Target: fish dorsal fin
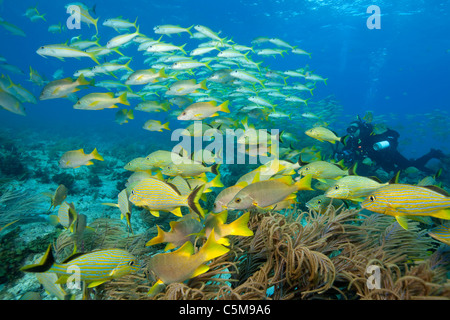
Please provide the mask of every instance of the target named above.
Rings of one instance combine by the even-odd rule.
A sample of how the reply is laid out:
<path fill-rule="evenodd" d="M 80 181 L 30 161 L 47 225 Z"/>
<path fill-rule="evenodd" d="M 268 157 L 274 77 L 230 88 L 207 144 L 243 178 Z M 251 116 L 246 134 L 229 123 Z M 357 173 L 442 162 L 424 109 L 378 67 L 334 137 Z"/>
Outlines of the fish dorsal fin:
<path fill-rule="evenodd" d="M 428 189 L 436 192 L 440 194 L 445 196 L 446 197 L 450 197 L 450 193 L 449 193 L 445 190 L 437 186 L 431 185 L 427 185 L 429 186 L 423 186 L 421 187 L 426 188 Z"/>
<path fill-rule="evenodd" d="M 65 264 L 81 256 L 86 254 L 87 253 L 80 252 L 79 253 L 75 253 L 70 256 L 64 260 L 63 259 L 62 264 Z"/>
<path fill-rule="evenodd" d="M 301 166 L 303 166 L 308 164 L 308 162 L 303 161 L 302 158 L 301 154 L 299 155 L 298 164 Z"/>
<path fill-rule="evenodd" d="M 398 171 L 394 177 L 389 180 L 389 184 L 397 184 L 399 180 L 400 171 Z"/>
<path fill-rule="evenodd" d="M 372 176 L 368 177 L 368 178 L 379 183 L 383 183 L 382 182 L 378 177 L 374 176 Z"/>
<path fill-rule="evenodd" d="M 173 184 L 169 182 L 166 182 L 166 184 L 170 186 L 180 197 L 181 195 L 181 194 L 177 187 Z"/>

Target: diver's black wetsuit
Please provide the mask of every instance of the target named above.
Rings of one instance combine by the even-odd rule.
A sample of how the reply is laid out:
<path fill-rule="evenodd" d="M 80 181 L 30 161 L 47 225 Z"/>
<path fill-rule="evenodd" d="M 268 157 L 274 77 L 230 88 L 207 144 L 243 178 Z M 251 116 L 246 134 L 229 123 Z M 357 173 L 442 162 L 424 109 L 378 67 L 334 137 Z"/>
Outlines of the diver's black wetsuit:
<path fill-rule="evenodd" d="M 342 139 L 344 146 L 341 152 L 335 154 L 336 160 L 344 159 L 347 165 L 356 162 L 361 163 L 365 158 L 369 158 L 382 168 L 387 172 L 394 171 L 403 170 L 409 167 L 414 167 L 427 173 L 433 172 L 425 166 L 427 162 L 433 158 L 440 159 L 443 155 L 442 151 L 433 149 L 428 153 L 418 159 L 412 160 L 407 159 L 397 151 L 399 134 L 398 132 L 390 129 L 380 134 L 373 134 L 373 126 L 360 120 L 351 123 L 353 124 L 346 130 L 350 133 Z M 374 150 L 374 144 L 384 141 L 390 143 L 386 148 L 378 150 Z"/>

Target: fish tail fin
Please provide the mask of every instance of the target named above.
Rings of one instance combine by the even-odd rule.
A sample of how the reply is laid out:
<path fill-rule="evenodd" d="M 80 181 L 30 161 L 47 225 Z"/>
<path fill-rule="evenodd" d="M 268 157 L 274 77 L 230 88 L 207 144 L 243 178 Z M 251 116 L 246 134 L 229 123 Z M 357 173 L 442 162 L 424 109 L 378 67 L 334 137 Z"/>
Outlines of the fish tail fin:
<path fill-rule="evenodd" d="M 41 273 L 48 271 L 52 266 L 55 262 L 55 260 L 52 251 L 52 245 L 50 244 L 46 252 L 39 263 L 38 264 L 34 264 L 22 267 L 20 270 L 24 272 L 28 272 Z"/>
<path fill-rule="evenodd" d="M 162 125 L 162 127 L 163 129 L 170 130 L 169 126 L 169 122 L 165 123 Z"/>
<path fill-rule="evenodd" d="M 313 175 L 309 174 L 307 175 L 295 183 L 296 187 L 297 185 L 298 190 L 314 190 L 311 186 L 312 176 Z"/>
<path fill-rule="evenodd" d="M 237 219 L 228 225 L 230 235 L 245 236 L 251 236 L 254 234 L 253 231 L 248 228 L 248 223 L 250 215 L 250 214 L 249 210 L 247 212 Z"/>
<path fill-rule="evenodd" d="M 149 246 L 161 243 L 163 243 L 165 238 L 165 233 L 157 224 L 157 230 L 158 232 L 157 236 L 156 236 L 150 240 L 145 244 L 145 246 Z"/>
<path fill-rule="evenodd" d="M 83 74 L 81 74 L 77 80 L 79 86 L 80 85 L 90 85 L 91 83 L 91 82 L 86 80 Z"/>
<path fill-rule="evenodd" d="M 211 233 L 206 242 L 202 247 L 199 252 L 199 254 L 201 253 L 204 258 L 203 259 L 204 262 L 208 261 L 227 253 L 230 249 L 229 249 L 218 243 L 215 239 L 215 234 L 213 229 Z"/>
<path fill-rule="evenodd" d="M 127 117 L 130 119 L 134 119 L 134 113 L 133 109 L 130 109 L 127 113 Z"/>
<path fill-rule="evenodd" d="M 211 179 L 210 185 L 211 183 L 210 187 L 224 187 L 224 186 L 220 179 L 220 175 L 218 174 L 212 181 Z"/>
<path fill-rule="evenodd" d="M 200 82 L 200 88 L 204 90 L 208 90 L 206 83 L 206 79 Z"/>
<path fill-rule="evenodd" d="M 100 64 L 97 58 L 94 53 L 87 53 L 92 60 L 99 65 L 100 65 Z"/>
<path fill-rule="evenodd" d="M 184 48 L 186 45 L 187 44 L 183 44 L 183 45 L 179 47 L 182 52 L 186 55 L 187 55 L 186 50 L 185 52 Z"/>
<path fill-rule="evenodd" d="M 92 151 L 91 155 L 92 155 L 94 159 L 101 161 L 104 161 L 103 157 L 99 154 L 96 148 Z"/>
<path fill-rule="evenodd" d="M 191 31 L 190 30 L 195 26 L 193 25 L 191 26 L 187 28 L 186 27 L 186 31 L 192 38 L 193 35 Z"/>
<path fill-rule="evenodd" d="M 137 23 L 138 18 L 137 16 L 133 24 L 137 32 L 138 28 Z"/>
<path fill-rule="evenodd" d="M 196 212 L 199 216 L 203 218 L 204 216 L 204 212 L 199 203 L 199 201 L 203 193 L 205 186 L 205 185 L 200 186 L 202 187 L 198 187 L 194 189 L 188 197 L 187 199 L 189 208 Z"/>
<path fill-rule="evenodd" d="M 130 106 L 130 104 L 127 99 L 127 94 L 125 91 L 123 94 L 119 96 L 119 100 L 118 102 L 125 105 Z"/>
<path fill-rule="evenodd" d="M 228 113 L 230 113 L 230 111 L 228 107 L 229 103 L 229 100 L 228 100 L 224 102 L 220 105 L 219 106 L 220 111 Z"/>
<path fill-rule="evenodd" d="M 215 164 L 211 166 L 211 173 L 216 174 L 214 175 L 219 175 L 219 171 L 218 170 L 220 166 L 220 164 Z"/>
<path fill-rule="evenodd" d="M 165 72 L 165 68 L 161 68 L 158 73 L 159 77 L 162 78 L 166 78 L 168 77 L 166 73 Z"/>

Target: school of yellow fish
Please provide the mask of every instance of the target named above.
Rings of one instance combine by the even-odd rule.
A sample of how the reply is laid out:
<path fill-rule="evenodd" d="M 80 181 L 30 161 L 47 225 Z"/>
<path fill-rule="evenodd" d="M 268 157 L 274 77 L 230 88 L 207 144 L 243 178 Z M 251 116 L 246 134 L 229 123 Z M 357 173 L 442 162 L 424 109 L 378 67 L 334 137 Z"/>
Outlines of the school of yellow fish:
<path fill-rule="evenodd" d="M 148 119 L 142 129 L 159 132 L 170 129 L 172 123 L 185 128 L 184 134 L 192 138 L 198 135 L 212 139 L 216 133 L 224 135 L 227 129 L 260 130 L 254 140 L 239 135 L 236 142 L 248 145 L 243 151 L 249 156 L 274 156 L 271 160 L 240 176 L 234 185 L 225 187 L 221 181 L 221 165 L 226 159 L 223 150 L 196 150 L 192 153 L 185 150 L 158 150 L 130 161 L 123 168 L 131 173 L 124 190 L 119 193 L 117 203 L 103 203 L 118 209 L 132 233 L 132 207 L 145 209 L 157 219 L 161 211 L 174 213 L 169 232 L 157 226 L 157 236 L 147 242 L 147 246 L 166 243 L 165 252 L 150 257 L 149 266 L 156 280 L 149 294 L 154 295 L 168 284 L 187 280 L 207 272 L 208 261 L 229 252 L 230 236 L 253 236 L 247 225 L 251 211 L 263 212 L 295 208 L 298 193 L 310 190 L 324 190 L 323 194 L 308 201 L 305 206 L 321 214 L 330 206 L 359 205 L 366 210 L 393 216 L 404 229 L 408 228 L 407 219 L 431 218 L 450 220 L 450 198 L 448 193 L 431 181 L 411 185 L 398 183 L 398 175 L 386 184 L 372 177 L 358 176 L 356 167 L 346 168 L 341 164 L 321 157 L 320 148 L 312 147 L 296 150 L 290 142 L 310 136 L 321 143 L 338 144 L 342 138 L 329 128 L 319 112 L 315 113 L 307 105 L 318 85 L 326 85 L 327 79 L 313 73 L 307 65 L 312 54 L 281 39 L 261 37 L 254 39 L 249 47 L 202 25 L 183 27 L 172 25 L 157 25 L 148 33 L 148 28 L 138 25 L 138 19 L 108 18 L 101 25 L 114 29 L 119 34 L 106 41 L 98 36 L 99 17 L 94 19 L 92 9 L 78 3 L 66 4 L 81 7 L 81 22 L 88 26 L 93 25 L 96 33 L 91 39 L 73 38 L 65 44 L 44 44 L 35 52 L 44 57 L 52 57 L 62 60 L 72 58 L 86 58 L 86 69 L 74 70 L 73 77 L 46 81 L 31 67 L 30 80 L 42 89 L 39 100 L 68 98 L 76 109 L 96 111 L 127 106 L 116 113 L 116 122 L 123 125 L 144 114 L 167 113 L 171 123 Z M 135 257 L 123 250 L 113 249 L 73 255 L 61 263 L 54 262 L 51 245 L 40 261 L 24 267 L 23 271 L 40 274 L 55 273 L 66 279 L 71 266 L 75 264 L 81 268 L 82 279 L 92 287 L 140 269 Z M 77 213 L 73 204 L 64 202 L 68 190 L 61 185 L 50 197 L 52 209 L 59 206 L 58 214 L 50 219 L 55 224 L 60 224 L 76 235 L 87 231 L 86 218 Z M 36 103 L 29 92 L 3 75 L 0 81 L 0 105 L 6 110 L 22 115 L 26 114 L 22 103 Z M 105 161 L 96 149 L 87 154 L 82 149 L 65 152 L 59 160 L 60 168 L 74 169 L 87 165 L 95 165 L 92 160 Z M 304 67 L 279 72 L 264 66 L 265 59 L 289 55 L 305 56 Z M 297 117 L 312 120 L 310 129 L 295 135 L 285 131 L 273 136 L 264 126 L 286 123 Z M 448 226 L 442 224 L 429 234 L 448 245 Z M 136 66 L 132 58 L 123 54 L 124 49 L 145 57 L 144 66 Z M 212 191 L 218 192 L 210 212 L 201 201 Z M 0 25 L 15 35 L 25 36 L 18 27 L 1 20 Z M 32 20 L 46 20 L 35 7 L 25 13 Z M 240 216 L 227 224 L 228 213 L 232 210 L 243 211 Z M 170 38 L 175 34 L 183 34 L 193 39 L 188 43 L 171 43 L 186 37 Z M 48 32 L 63 32 L 61 25 L 51 25 Z M 205 239 L 200 248 L 195 248 L 196 238 Z M 201 121 L 200 130 L 195 130 L 193 121 Z M 64 283 L 55 276 L 52 285 Z M 135 107 L 131 107 L 130 99 L 139 101 Z M 59 287 L 57 297 L 66 297 Z M 87 89 L 96 91 L 83 94 Z M 280 147 L 274 141 L 283 143 Z M 114 58 L 106 61 L 111 54 Z"/>

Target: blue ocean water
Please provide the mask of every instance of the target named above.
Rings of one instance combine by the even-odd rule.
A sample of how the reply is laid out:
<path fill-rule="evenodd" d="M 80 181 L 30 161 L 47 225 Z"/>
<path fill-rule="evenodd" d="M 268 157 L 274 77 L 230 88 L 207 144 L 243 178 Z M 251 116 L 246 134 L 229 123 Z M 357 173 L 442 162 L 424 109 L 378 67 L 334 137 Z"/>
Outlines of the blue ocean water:
<path fill-rule="evenodd" d="M 399 151 L 408 158 L 416 158 L 434 148 L 450 154 L 448 118 L 449 114 L 448 73 L 450 69 L 450 40 L 448 36 L 450 1 L 403 1 L 285 0 L 264 0 L 194 1 L 176 0 L 88 1 L 84 4 L 91 8 L 95 6 L 94 18 L 98 18 L 98 34 L 101 45 L 119 34 L 113 29 L 102 25 L 105 19 L 119 17 L 132 21 L 136 19 L 142 34 L 155 39 L 160 37 L 152 31 L 154 26 L 166 24 L 185 26 L 204 25 L 239 44 L 251 46 L 254 39 L 260 37 L 279 38 L 312 54 L 310 59 L 307 55 L 286 54 L 282 57 L 254 58 L 269 69 L 282 71 L 306 68 L 327 79 L 326 84 L 318 83 L 310 102 L 318 102 L 331 96 L 338 102 L 337 115 L 329 124 L 339 135 L 344 135 L 346 127 L 358 115 L 362 117 L 370 110 L 376 122 L 383 122 L 400 133 Z M 110 146 L 136 146 L 137 151 L 128 157 L 121 154 L 121 160 L 125 163 L 133 159 L 139 153 L 143 156 L 157 149 L 168 150 L 177 143 L 171 140 L 171 132 L 187 125 L 165 113 L 143 113 L 136 111 L 134 120 L 122 125 L 115 123 L 116 108 L 97 111 L 74 110 L 74 102 L 67 99 L 56 99 L 24 104 L 27 115 L 23 117 L 0 109 L 0 132 L 19 143 L 23 140 L 24 146 L 51 143 L 67 140 L 72 149 L 85 148 L 86 154 L 95 148 L 111 157 Z M 17 74 L 1 69 L 0 74 L 9 75 L 14 83 L 21 84 L 38 98 L 42 88 L 29 81 L 30 66 L 51 82 L 55 70 L 63 69 L 62 77 L 73 77 L 73 73 L 80 69 L 94 67 L 95 63 L 88 58 L 59 60 L 52 57 L 42 57 L 35 52 L 41 46 L 66 42 L 78 36 L 87 40 L 95 35 L 95 28 L 82 23 L 80 29 L 64 30 L 60 33 L 49 33 L 48 26 L 60 23 L 64 26 L 69 17 L 64 6 L 69 2 L 42 0 L 18 1 L 4 0 L 0 2 L 0 17 L 22 29 L 27 37 L 17 36 L 0 27 L 0 56 L 4 57 L 7 63 L 18 67 L 24 74 Z M 186 51 L 193 50 L 201 42 L 184 33 L 180 35 L 164 36 L 163 40 L 179 45 L 186 43 Z M 297 135 L 299 142 L 309 138 L 303 134 L 307 128 L 297 121 L 275 123 L 274 128 L 285 129 Z M 145 57 L 136 51 L 136 45 L 120 51 L 133 58 L 129 66 L 134 70 L 149 68 L 144 63 Z M 170 131 L 150 132 L 141 127 L 150 118 L 170 123 Z M 367 23 L 371 16 L 366 9 L 371 5 L 378 6 L 381 12 L 379 29 L 369 29 Z M 36 6 L 46 20 L 31 21 L 24 14 L 27 9 Z M 88 88 L 77 93 L 79 98 L 90 92 L 108 92 L 101 88 Z M 113 54 L 99 61 L 103 63 L 119 56 Z M 59 158 L 49 159 L 49 167 L 58 163 Z M 323 110 L 310 110 L 303 106 L 299 110 L 319 113 Z M 130 98 L 131 108 L 136 106 L 139 100 Z M 95 79 L 110 79 L 107 75 Z"/>
<path fill-rule="evenodd" d="M 104 19 L 121 16 L 132 21 L 137 17 L 141 32 L 151 37 L 153 27 L 162 24 L 173 24 L 186 27 L 197 24 L 205 25 L 238 43 L 248 45 L 257 37 L 277 37 L 312 53 L 312 59 L 291 55 L 284 58 L 267 58 L 264 64 L 276 70 L 287 70 L 302 67 L 307 64 L 317 73 L 328 79 L 328 84 L 315 91 L 315 100 L 333 93 L 344 109 L 344 114 L 352 119 L 358 114 L 363 116 L 366 110 L 373 110 L 375 115 L 394 115 L 387 119 L 392 126 L 401 125 L 400 134 L 406 140 L 411 140 L 411 146 L 399 146 L 407 156 L 416 157 L 427 151 L 429 146 L 437 147 L 449 152 L 445 139 L 436 139 L 433 131 L 441 129 L 433 127 L 430 117 L 446 117 L 435 110 L 448 111 L 447 73 L 449 62 L 450 40 L 447 35 L 449 1 L 374 1 L 369 4 L 378 5 L 381 11 L 381 28 L 369 30 L 366 23 L 371 14 L 366 13 L 368 3 L 359 1 L 197 1 L 193 3 L 180 1 L 133 1 L 125 5 L 120 1 L 85 1 L 89 7 L 96 6 L 101 43 L 116 35 L 115 30 L 101 25 Z M 65 23 L 68 17 L 63 3 L 52 1 L 39 1 L 38 11 L 45 14 L 46 22 L 41 20 L 33 22 L 23 15 L 26 9 L 37 5 L 32 1 L 3 1 L 0 8 L 2 17 L 23 29 L 28 37 L 13 36 L 3 29 L 0 34 L 2 46 L 2 54 L 8 62 L 20 68 L 28 75 L 30 65 L 50 80 L 54 71 L 63 67 L 64 76 L 70 76 L 74 70 L 92 65 L 92 61 L 69 59 L 63 62 L 51 57 L 46 59 L 36 54 L 36 49 L 45 44 L 62 43 L 82 33 L 84 39 L 94 35 L 94 29 L 82 24 L 82 30 L 66 30 L 60 34 L 51 34 L 46 30 L 50 24 Z M 71 102 L 59 99 L 55 101 L 45 101 L 27 107 L 28 117 L 21 117 L 5 112 L 1 113 L 2 126 L 35 129 L 63 127 L 62 132 L 98 127 L 104 133 L 113 130 L 125 135 L 140 127 L 139 120 L 124 127 L 117 127 L 112 120 L 114 111 L 105 110 L 101 114 L 75 111 L 71 107 Z M 409 114 L 432 114 L 418 119 L 419 123 L 426 126 L 425 135 L 415 136 L 417 122 L 409 122 L 404 116 Z M 12 79 L 21 83 L 38 97 L 39 89 L 27 81 L 27 76 L 13 75 Z M 131 67 L 137 70 L 140 66 L 141 56 L 134 55 Z M 175 35 L 170 39 L 179 44 L 189 40 L 183 35 L 180 39 Z M 193 48 L 197 43 L 191 42 L 188 47 Z"/>

